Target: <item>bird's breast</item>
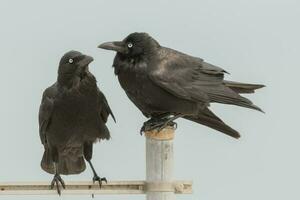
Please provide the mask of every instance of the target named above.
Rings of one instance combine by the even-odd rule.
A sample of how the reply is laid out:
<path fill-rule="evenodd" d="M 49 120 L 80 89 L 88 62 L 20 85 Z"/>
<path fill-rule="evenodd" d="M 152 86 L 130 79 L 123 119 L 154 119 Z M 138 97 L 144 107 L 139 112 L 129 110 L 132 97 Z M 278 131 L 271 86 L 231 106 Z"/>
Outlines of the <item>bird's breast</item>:
<path fill-rule="evenodd" d="M 150 113 L 154 110 L 163 110 L 162 105 L 162 98 L 167 94 L 160 88 L 151 81 L 148 75 L 147 69 L 147 65 L 144 63 L 140 63 L 134 65 L 130 67 L 124 68 L 119 72 L 118 77 L 121 86 L 125 91 L 127 95 L 134 104 L 144 113 Z"/>
<path fill-rule="evenodd" d="M 100 121 L 98 96 L 95 89 L 95 92 L 90 91 L 84 94 L 75 92 L 61 94 L 57 99 L 54 104 L 54 109 L 52 115 L 51 126 L 49 126 L 49 130 L 54 138 L 59 135 L 61 142 L 66 141 L 73 137 L 79 138 L 79 139 L 86 135 L 97 135 L 100 130 Z"/>
<path fill-rule="evenodd" d="M 129 61 L 126 66 L 122 67 L 118 75 L 118 78 L 122 88 L 127 92 L 142 95 L 144 90 L 146 89 L 147 85 L 149 85 L 149 82 L 147 74 L 147 64 L 144 62 L 140 62 L 136 63 L 131 61 Z"/>

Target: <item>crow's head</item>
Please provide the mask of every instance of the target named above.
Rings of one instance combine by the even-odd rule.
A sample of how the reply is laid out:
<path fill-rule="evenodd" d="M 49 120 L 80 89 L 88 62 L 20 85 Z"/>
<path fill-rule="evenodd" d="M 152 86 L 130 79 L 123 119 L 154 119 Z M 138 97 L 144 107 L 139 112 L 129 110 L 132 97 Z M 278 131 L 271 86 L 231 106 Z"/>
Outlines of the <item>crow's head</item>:
<path fill-rule="evenodd" d="M 160 46 L 159 43 L 146 33 L 139 33 L 135 32 L 137 33 L 132 33 L 126 37 L 123 41 L 107 42 L 100 45 L 97 47 L 104 49 L 116 51 L 124 56 L 129 58 L 133 58 L 143 56 L 147 56 L 151 54 L 156 52 L 157 48 L 161 47 Z"/>
<path fill-rule="evenodd" d="M 62 57 L 59 64 L 58 75 L 58 81 L 62 83 L 76 82 L 80 81 L 86 77 L 88 70 L 88 66 L 93 60 L 94 59 L 90 56 L 85 55 L 77 51 L 69 51 Z"/>

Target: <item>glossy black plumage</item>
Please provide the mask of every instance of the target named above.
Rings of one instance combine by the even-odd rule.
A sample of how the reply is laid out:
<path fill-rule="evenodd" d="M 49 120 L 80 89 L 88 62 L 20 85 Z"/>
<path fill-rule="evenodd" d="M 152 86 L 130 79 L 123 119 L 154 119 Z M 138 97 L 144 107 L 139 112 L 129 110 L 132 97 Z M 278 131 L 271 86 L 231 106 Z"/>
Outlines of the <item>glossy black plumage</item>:
<path fill-rule="evenodd" d="M 42 169 L 51 174 L 56 174 L 52 183 L 52 187 L 59 182 L 64 183 L 58 174 L 78 174 L 85 170 L 86 167 L 84 159 L 86 159 L 91 166 L 94 174 L 94 181 L 99 181 L 99 185 L 103 179 L 99 178 L 94 169 L 91 163 L 93 143 L 99 140 L 110 139 L 110 133 L 106 125 L 109 114 L 115 119 L 104 95 L 97 86 L 95 77 L 89 72 L 88 65 L 93 61 L 92 57 L 84 55 L 76 51 L 70 51 L 62 57 L 59 65 L 57 82 L 45 90 L 43 96 L 39 112 L 40 138 L 45 150 L 41 163 Z"/>
<path fill-rule="evenodd" d="M 250 100 L 239 95 L 239 93 L 251 93 L 264 86 L 257 84 L 248 84 L 226 81 L 224 79 L 224 74 L 227 72 L 221 68 L 208 63 L 200 58 L 191 56 L 169 48 L 161 46 L 159 43 L 146 33 L 132 33 L 122 41 L 104 43 L 98 46 L 104 49 L 117 51 L 113 64 L 116 74 L 122 87 L 131 101 L 139 108 L 146 117 L 151 118 L 149 121 L 145 122 L 142 131 L 148 130 L 154 128 L 163 127 L 177 118 L 180 117 L 202 124 L 217 130 L 236 138 L 240 137 L 239 133 L 227 125 L 219 118 L 208 109 L 210 103 L 217 103 L 230 104 L 249 108 L 261 111 L 261 109 L 253 104 Z"/>

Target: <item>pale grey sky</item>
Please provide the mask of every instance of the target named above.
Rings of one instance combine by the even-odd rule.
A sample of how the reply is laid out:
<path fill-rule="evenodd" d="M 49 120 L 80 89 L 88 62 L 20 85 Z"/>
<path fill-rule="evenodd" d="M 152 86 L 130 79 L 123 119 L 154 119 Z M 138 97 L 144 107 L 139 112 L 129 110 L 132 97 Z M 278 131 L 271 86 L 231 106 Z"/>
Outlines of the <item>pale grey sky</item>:
<path fill-rule="evenodd" d="M 95 48 L 102 42 L 122 39 L 131 32 L 140 31 L 147 32 L 164 45 L 204 59 L 229 71 L 232 75 L 226 75 L 227 79 L 252 83 L 262 83 L 268 86 L 250 97 L 253 101 L 265 110 L 265 114 L 246 109 L 223 105 L 213 105 L 213 110 L 229 124 L 241 132 L 242 136 L 240 140 L 235 140 L 206 127 L 183 120 L 178 120 L 179 127 L 176 132 L 175 147 L 175 179 L 192 179 L 194 183 L 194 194 L 178 196 L 178 200 L 198 199 L 217 200 L 222 199 L 239 200 L 266 199 L 279 200 L 286 199 L 293 200 L 300 199 L 299 185 L 300 176 L 298 115 L 300 98 L 298 86 L 300 61 L 299 57 L 300 43 L 299 35 L 300 3 L 295 0 L 236 0 L 218 1 L 214 0 L 176 1 L 142 1 L 138 0 L 130 1 L 61 1 L 57 0 L 47 1 L 29 0 L 25 1 L 4 0 L 0 1 L 0 22 L 1 26 L 0 39 L 1 70 L 0 89 L 1 93 L 0 114 L 0 150 L 1 154 L 0 181 L 51 181 L 52 176 L 42 171 L 39 165 L 43 150 L 39 140 L 37 119 L 39 106 L 43 90 L 55 81 L 59 59 L 65 52 L 74 49 L 93 56 L 95 60 L 90 68 L 98 80 L 98 85 L 105 94 L 117 118 L 117 125 L 110 120 L 108 125 L 112 133 L 112 140 L 95 145 L 94 162 L 99 173 L 111 180 L 128 180 L 145 179 L 145 165 L 144 138 L 139 135 L 139 129 L 145 119 L 130 101 L 120 87 L 111 67 L 114 53 Z M 88 167 L 82 175 L 62 177 L 66 180 L 91 180 L 92 174 Z M 140 196 L 105 196 L 106 200 L 125 199 L 131 200 L 144 198 Z M 22 197 L 1 197 L 7 199 L 44 199 L 48 197 Z M 90 199 L 90 196 L 80 197 L 67 196 L 59 199 Z"/>

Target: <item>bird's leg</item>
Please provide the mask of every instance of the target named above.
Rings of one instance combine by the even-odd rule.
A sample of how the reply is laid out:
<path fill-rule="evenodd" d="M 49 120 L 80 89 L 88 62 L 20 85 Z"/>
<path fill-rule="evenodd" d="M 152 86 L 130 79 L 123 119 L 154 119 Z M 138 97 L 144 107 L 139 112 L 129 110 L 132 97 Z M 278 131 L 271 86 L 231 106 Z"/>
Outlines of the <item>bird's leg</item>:
<path fill-rule="evenodd" d="M 59 196 L 61 195 L 61 191 L 59 185 L 60 183 L 62 186 L 64 190 L 65 188 L 65 184 L 63 180 L 59 174 L 58 171 L 57 163 L 56 162 L 54 163 L 55 167 L 54 165 L 55 171 L 55 173 L 52 181 L 51 184 L 50 188 L 53 189 L 55 184 L 56 186 L 57 192 Z"/>
<path fill-rule="evenodd" d="M 141 130 L 142 132 L 149 131 L 156 129 L 159 131 L 157 132 L 159 132 L 168 126 L 171 126 L 177 128 L 177 124 L 173 121 L 185 115 L 180 114 L 170 117 L 166 117 L 166 116 L 162 118 L 152 118 L 144 123 L 144 124 Z"/>
<path fill-rule="evenodd" d="M 91 162 L 93 151 L 93 143 L 91 142 L 85 142 L 84 145 L 84 156 L 87 161 L 89 164 L 93 172 L 93 183 L 95 183 L 97 181 L 99 184 L 100 189 L 102 185 L 102 181 L 106 182 L 107 184 L 107 179 L 105 177 L 101 178 L 98 175 L 96 171 L 93 166 L 92 162 Z"/>
<path fill-rule="evenodd" d="M 143 125 L 140 130 L 140 135 L 144 135 L 142 134 L 150 129 L 148 128 L 152 126 L 152 125 L 158 123 L 156 122 L 162 119 L 157 117 L 153 117 L 151 118 L 145 122 L 144 121 Z"/>
<path fill-rule="evenodd" d="M 159 124 L 158 124 L 152 128 L 155 129 L 157 128 L 159 133 L 161 131 L 168 126 L 176 127 L 175 128 L 176 130 L 177 126 L 177 123 L 173 121 L 179 118 L 185 116 L 182 114 L 178 114 L 166 119 Z"/>
<path fill-rule="evenodd" d="M 88 162 L 92 170 L 94 175 L 93 178 L 93 183 L 95 183 L 97 181 L 99 184 L 100 189 L 102 185 L 102 181 L 105 181 L 103 182 L 107 183 L 107 179 L 105 177 L 101 178 L 99 177 L 93 166 L 90 159 L 89 161 L 88 159 Z"/>

